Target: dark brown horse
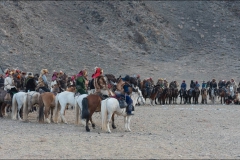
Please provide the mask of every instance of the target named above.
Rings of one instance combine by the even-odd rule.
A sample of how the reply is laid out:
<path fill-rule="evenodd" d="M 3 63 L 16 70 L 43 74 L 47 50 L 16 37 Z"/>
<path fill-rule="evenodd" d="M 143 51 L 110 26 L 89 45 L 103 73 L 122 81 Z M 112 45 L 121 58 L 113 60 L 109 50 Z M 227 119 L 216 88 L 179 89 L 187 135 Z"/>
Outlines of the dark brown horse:
<path fill-rule="evenodd" d="M 198 100 L 200 93 L 200 91 L 198 87 L 195 87 L 193 91 L 192 92 L 193 102 L 194 104 L 198 104 Z"/>
<path fill-rule="evenodd" d="M 225 88 L 221 88 L 219 89 L 218 90 L 218 99 L 220 96 L 221 100 L 221 104 L 223 104 L 224 102 L 224 105 L 227 97 L 228 97 L 227 90 Z"/>
<path fill-rule="evenodd" d="M 172 91 L 172 100 L 173 104 L 177 104 L 177 100 L 179 93 L 177 88 L 173 88 L 171 89 Z"/>

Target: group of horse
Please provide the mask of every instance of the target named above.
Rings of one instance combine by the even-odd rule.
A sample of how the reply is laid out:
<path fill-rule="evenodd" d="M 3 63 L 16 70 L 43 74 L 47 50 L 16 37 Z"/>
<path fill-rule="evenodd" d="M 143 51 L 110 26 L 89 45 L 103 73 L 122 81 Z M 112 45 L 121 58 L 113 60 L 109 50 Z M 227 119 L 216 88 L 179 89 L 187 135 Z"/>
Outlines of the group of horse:
<path fill-rule="evenodd" d="M 174 83 L 175 82 L 173 80 L 169 85 L 170 87 L 161 87 L 158 85 L 153 85 L 151 89 L 150 95 L 143 94 L 145 93 L 144 85 L 140 85 L 142 86 L 143 97 L 144 95 L 145 101 L 148 97 L 150 100 L 150 105 L 154 105 L 154 100 L 156 105 L 157 104 L 177 104 L 177 100 L 179 96 L 180 98 L 180 104 L 184 103 L 185 104 L 199 104 L 199 98 L 201 94 L 201 103 L 203 104 L 207 104 L 208 96 L 212 103 L 213 104 L 215 104 L 217 99 L 221 98 L 221 104 L 225 103 L 228 104 L 232 103 L 236 104 L 240 104 L 239 97 L 238 99 L 238 94 L 236 94 L 233 88 L 233 86 L 229 86 L 230 82 L 229 80 L 225 85 L 230 87 L 225 87 L 221 88 L 220 86 L 221 80 L 218 84 L 219 88 L 212 89 L 208 88 L 210 87 L 210 81 L 207 82 L 206 88 L 202 88 L 201 90 L 197 87 L 190 89 L 186 90 L 182 88 L 180 89 L 171 86 L 175 86 L 170 84 Z M 239 92 L 240 88 L 237 88 L 237 92 Z"/>
<path fill-rule="evenodd" d="M 93 128 L 95 128 L 95 124 L 92 118 L 93 113 L 97 112 L 101 112 L 102 122 L 102 129 L 107 132 L 111 133 L 109 125 L 112 124 L 112 128 L 115 129 L 114 116 L 116 114 L 124 117 L 124 123 L 126 131 L 131 131 L 130 126 L 131 115 L 128 115 L 126 111 L 127 108 L 119 105 L 119 95 L 123 90 L 123 86 L 125 83 L 121 77 L 117 78 L 112 78 L 111 79 L 112 75 L 108 75 L 104 77 L 108 83 L 108 86 L 111 86 L 107 92 L 110 93 L 110 97 L 105 97 L 100 93 L 95 93 L 89 90 L 89 94 L 82 94 L 80 95 L 74 91 L 76 91 L 76 87 L 68 87 L 65 91 L 59 92 L 59 86 L 55 84 L 54 92 L 44 92 L 43 90 L 35 91 L 25 92 L 21 90 L 13 95 L 13 97 L 10 102 L 5 99 L 7 92 L 1 88 L 0 93 L 1 118 L 3 115 L 7 116 L 7 108 L 10 107 L 12 119 L 14 120 L 18 119 L 24 121 L 28 121 L 28 115 L 36 106 L 38 115 L 37 120 L 41 123 L 52 123 L 50 122 L 58 123 L 59 118 L 60 121 L 67 124 L 67 120 L 65 117 L 65 111 L 67 106 L 74 106 L 76 114 L 75 120 L 75 124 L 79 125 L 79 119 L 81 119 L 81 123 L 86 127 L 86 131 L 90 131 L 89 124 L 89 120 L 91 123 Z M 145 103 L 141 90 L 136 86 L 130 86 L 131 93 L 130 96 L 133 102 L 133 106 L 135 107 L 137 103 Z"/>

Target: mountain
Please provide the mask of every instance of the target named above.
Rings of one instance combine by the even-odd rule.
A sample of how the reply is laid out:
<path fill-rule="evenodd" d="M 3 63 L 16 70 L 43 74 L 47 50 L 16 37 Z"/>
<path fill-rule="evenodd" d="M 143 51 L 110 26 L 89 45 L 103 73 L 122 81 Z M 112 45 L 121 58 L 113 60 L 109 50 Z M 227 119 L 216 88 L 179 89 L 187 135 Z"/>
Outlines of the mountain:
<path fill-rule="evenodd" d="M 200 81 L 215 78 L 218 80 L 223 79 L 229 80 L 232 77 L 236 79 L 240 78 L 239 52 L 240 48 L 240 2 L 238 1 L 20 1 L 17 0 L 13 1 L 0 1 L 0 51 L 1 55 L 0 64 L 3 68 L 10 67 L 17 67 L 22 70 L 39 73 L 42 68 L 46 68 L 51 72 L 49 78 L 54 70 L 58 71 L 61 70 L 70 75 L 77 74 L 82 68 L 87 68 L 89 72 L 89 76 L 94 73 L 94 67 L 98 66 L 104 69 L 104 73 L 110 73 L 116 76 L 130 74 L 128 75 L 140 74 L 142 79 L 152 77 L 155 81 L 159 78 L 167 78 L 168 81 L 175 80 L 180 81 L 184 79 L 188 81 L 192 79 Z"/>

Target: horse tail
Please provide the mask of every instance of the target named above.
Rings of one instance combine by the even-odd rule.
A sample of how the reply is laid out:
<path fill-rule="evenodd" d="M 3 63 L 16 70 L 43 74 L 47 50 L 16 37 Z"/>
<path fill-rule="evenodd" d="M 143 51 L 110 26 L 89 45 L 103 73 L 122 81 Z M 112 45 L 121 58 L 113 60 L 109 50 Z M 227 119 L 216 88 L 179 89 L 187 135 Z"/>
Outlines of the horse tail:
<path fill-rule="evenodd" d="M 102 102 L 101 100 L 101 109 L 102 123 L 102 130 L 106 131 L 107 121 L 107 102 L 106 104 L 107 100 L 103 100 Z"/>
<path fill-rule="evenodd" d="M 80 115 L 79 117 L 80 107 L 76 99 L 75 104 L 75 114 L 76 112 L 75 116 L 76 115 L 75 122 L 76 126 L 79 122 L 79 119 Z"/>
<path fill-rule="evenodd" d="M 54 122 L 57 123 L 58 119 L 59 109 L 60 111 L 60 105 L 58 100 L 58 96 L 60 95 L 56 95 L 55 99 L 55 103 L 54 114 Z"/>
<path fill-rule="evenodd" d="M 39 98 L 39 122 L 42 122 L 43 124 L 44 120 L 44 103 L 42 99 L 42 95 L 40 95 Z"/>
<path fill-rule="evenodd" d="M 82 119 L 87 119 L 88 118 L 90 114 L 88 108 L 88 100 L 86 96 L 84 99 L 83 97 L 82 104 Z"/>
<path fill-rule="evenodd" d="M 17 117 L 17 113 L 18 109 L 17 105 L 18 106 L 16 98 L 16 94 L 14 94 L 12 100 L 12 119 L 16 119 Z M 0 109 L 0 111 L 1 111 L 1 110 Z"/>

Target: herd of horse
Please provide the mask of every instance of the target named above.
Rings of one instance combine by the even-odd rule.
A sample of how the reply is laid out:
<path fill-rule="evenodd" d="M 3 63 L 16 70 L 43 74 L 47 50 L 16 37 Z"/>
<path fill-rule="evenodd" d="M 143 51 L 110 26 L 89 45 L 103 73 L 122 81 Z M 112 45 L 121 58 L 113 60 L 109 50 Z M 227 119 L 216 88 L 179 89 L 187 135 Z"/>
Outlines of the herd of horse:
<path fill-rule="evenodd" d="M 126 108 L 119 105 L 119 97 L 120 93 L 123 93 L 123 86 L 126 82 L 122 80 L 121 76 L 118 78 L 110 74 L 106 74 L 103 78 L 106 80 L 108 88 L 107 92 L 108 97 L 103 96 L 103 91 L 99 93 L 94 93 L 94 89 L 88 90 L 88 94 L 79 95 L 76 91 L 76 87 L 67 87 L 62 90 L 59 85 L 54 85 L 53 92 L 35 91 L 25 92 L 19 88 L 17 89 L 20 91 L 14 94 L 11 100 L 5 98 L 8 92 L 0 88 L 0 117 L 6 116 L 11 110 L 11 116 L 13 120 L 28 121 L 28 115 L 36 106 L 38 113 L 37 120 L 41 123 L 58 123 L 59 118 L 62 123 L 68 123 L 65 117 L 65 111 L 68 106 L 75 108 L 75 124 L 79 124 L 80 118 L 82 123 L 85 127 L 86 131 L 90 132 L 89 121 L 91 122 L 92 128 L 95 128 L 95 124 L 91 116 L 96 112 L 101 112 L 102 124 L 102 129 L 107 132 L 111 133 L 109 125 L 112 124 L 112 129 L 116 128 L 114 121 L 114 115 L 119 115 L 124 117 L 125 131 L 131 131 L 130 126 L 131 115 L 127 115 Z M 153 85 L 149 94 L 145 94 L 144 84 L 146 81 L 141 82 L 139 85 L 135 77 L 130 77 L 130 87 L 129 85 L 130 96 L 133 102 L 134 109 L 136 105 L 145 104 L 147 98 L 150 100 L 150 105 L 161 104 L 177 104 L 178 97 L 180 97 L 180 104 L 184 103 L 185 104 L 190 103 L 199 104 L 198 100 L 200 95 L 202 96 L 202 103 L 207 104 L 208 89 L 206 88 L 201 89 L 201 91 L 197 88 L 187 90 L 175 88 L 163 88 L 158 85 Z M 225 101 L 227 96 L 232 93 L 233 88 L 229 87 L 229 93 L 222 89 L 213 89 L 210 91 L 212 103 L 215 103 L 217 95 Z M 16 87 L 20 87 L 22 85 L 16 84 Z"/>
<path fill-rule="evenodd" d="M 95 128 L 95 124 L 92 118 L 93 113 L 97 112 L 101 112 L 102 122 L 102 129 L 111 134 L 111 131 L 109 125 L 112 124 L 112 128 L 115 129 L 116 127 L 114 120 L 114 115 L 119 115 L 124 117 L 124 123 L 126 131 L 131 131 L 130 126 L 131 115 L 128 115 L 126 111 L 127 107 L 120 107 L 119 102 L 118 96 L 123 90 L 123 86 L 125 83 L 121 77 L 114 80 L 114 82 L 106 77 L 107 81 L 111 84 L 111 88 L 107 91 L 111 93 L 110 97 L 105 97 L 100 93 L 93 93 L 89 90 L 89 94 L 79 94 L 75 92 L 77 88 L 73 87 L 66 88 L 66 90 L 61 92 L 45 92 L 41 90 L 37 91 L 24 92 L 23 90 L 16 93 L 12 97 L 11 101 L 7 101 L 5 98 L 8 93 L 0 87 L 0 95 L 1 117 L 8 116 L 8 109 L 11 110 L 11 116 L 13 120 L 28 121 L 28 116 L 30 112 L 32 112 L 34 107 L 36 107 L 38 115 L 36 120 L 40 123 L 52 123 L 58 123 L 59 118 L 61 122 L 68 124 L 67 120 L 65 116 L 66 107 L 71 106 L 75 109 L 76 114 L 75 120 L 75 124 L 79 125 L 79 119 L 81 119 L 81 123 L 86 127 L 86 131 L 90 131 L 89 124 L 89 120 L 91 123 L 93 128 Z M 141 90 L 136 86 L 131 86 L 135 89 L 131 89 L 131 92 L 130 96 L 133 102 L 133 106 L 135 107 L 137 103 L 145 103 Z M 59 86 L 56 85 L 54 91 L 59 91 Z"/>

